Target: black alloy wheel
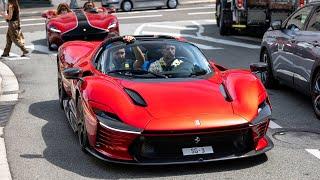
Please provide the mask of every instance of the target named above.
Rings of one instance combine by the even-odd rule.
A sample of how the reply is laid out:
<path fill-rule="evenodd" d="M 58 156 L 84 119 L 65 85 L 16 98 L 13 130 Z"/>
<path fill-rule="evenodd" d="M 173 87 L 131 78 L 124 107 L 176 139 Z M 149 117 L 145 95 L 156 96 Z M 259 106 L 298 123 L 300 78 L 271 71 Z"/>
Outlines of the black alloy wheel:
<path fill-rule="evenodd" d="M 77 131 L 78 133 L 78 137 L 80 146 L 82 151 L 87 152 L 86 150 L 89 146 L 89 143 L 88 138 L 87 131 L 85 123 L 84 114 L 83 110 L 82 101 L 81 97 L 78 97 L 77 108 L 78 127 Z"/>
<path fill-rule="evenodd" d="M 318 71 L 314 79 L 313 80 L 311 90 L 311 95 L 313 107 L 315 114 L 318 119 L 320 119 L 320 71 Z"/>
<path fill-rule="evenodd" d="M 274 78 L 272 70 L 272 66 L 269 54 L 267 50 L 268 49 L 264 49 L 262 53 L 261 54 L 260 58 L 260 62 L 263 62 L 267 64 L 268 66 L 267 71 L 262 75 L 261 80 L 265 87 L 269 89 L 278 87 L 279 83 L 277 79 Z"/>
<path fill-rule="evenodd" d="M 58 87 L 59 103 L 59 104 L 62 109 L 64 108 L 63 103 L 63 101 L 67 98 L 67 94 L 63 86 L 62 78 L 60 69 L 59 64 L 58 62 L 58 77 L 57 81 Z"/>

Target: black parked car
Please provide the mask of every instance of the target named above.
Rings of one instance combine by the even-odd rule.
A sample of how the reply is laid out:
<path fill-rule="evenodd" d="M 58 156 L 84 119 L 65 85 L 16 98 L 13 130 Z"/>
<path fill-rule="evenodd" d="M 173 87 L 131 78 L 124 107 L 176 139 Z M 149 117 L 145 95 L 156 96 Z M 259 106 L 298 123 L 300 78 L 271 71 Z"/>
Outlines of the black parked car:
<path fill-rule="evenodd" d="M 271 27 L 264 35 L 261 48 L 260 61 L 267 63 L 269 67 L 266 75 L 263 79 L 264 85 L 268 88 L 272 88 L 276 86 L 281 82 L 306 94 L 311 95 L 314 109 L 316 116 L 320 119 L 320 1 L 311 3 L 297 10 L 283 22 L 277 21 L 272 22 Z"/>

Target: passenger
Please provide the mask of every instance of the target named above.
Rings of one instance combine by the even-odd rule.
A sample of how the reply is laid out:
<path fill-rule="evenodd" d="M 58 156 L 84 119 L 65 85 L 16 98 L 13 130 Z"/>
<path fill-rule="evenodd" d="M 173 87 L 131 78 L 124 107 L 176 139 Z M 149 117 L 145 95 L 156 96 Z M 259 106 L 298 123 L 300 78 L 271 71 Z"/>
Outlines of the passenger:
<path fill-rule="evenodd" d="M 175 57 L 176 51 L 176 47 L 173 45 L 165 45 L 163 48 L 162 52 L 163 56 L 158 60 L 150 64 L 149 69 L 150 72 L 159 73 L 165 71 L 172 71 L 176 67 L 183 63 L 183 61 L 178 59 Z"/>
<path fill-rule="evenodd" d="M 85 3 L 83 7 L 84 11 L 89 12 L 90 12 L 95 8 L 95 4 L 93 2 L 89 1 Z"/>
<path fill-rule="evenodd" d="M 96 13 L 103 12 L 103 10 L 96 8 L 94 3 L 90 1 L 89 1 L 85 3 L 83 7 L 83 10 L 86 12 L 92 13 Z"/>
<path fill-rule="evenodd" d="M 66 14 L 70 12 L 71 12 L 71 10 L 68 5 L 69 4 L 63 3 L 59 4 L 59 5 L 57 9 L 57 15 L 61 15 Z"/>
<path fill-rule="evenodd" d="M 113 53 L 112 58 L 113 67 L 110 67 L 111 70 L 121 70 L 132 69 L 137 70 L 141 69 L 143 64 L 144 64 L 145 58 L 141 50 L 138 46 L 136 46 L 132 48 L 132 49 L 135 56 L 136 60 L 128 59 L 126 57 L 126 50 L 123 48 L 121 48 L 117 50 Z M 132 36 L 124 36 L 123 40 L 129 43 L 134 41 L 136 39 Z"/>

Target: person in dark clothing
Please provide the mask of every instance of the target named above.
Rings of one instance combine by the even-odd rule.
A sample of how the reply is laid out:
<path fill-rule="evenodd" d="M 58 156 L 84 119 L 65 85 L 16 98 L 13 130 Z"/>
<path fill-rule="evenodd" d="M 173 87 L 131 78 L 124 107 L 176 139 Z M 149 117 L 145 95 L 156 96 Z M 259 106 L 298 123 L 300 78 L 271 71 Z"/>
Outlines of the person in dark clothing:
<path fill-rule="evenodd" d="M 21 31 L 20 24 L 20 8 L 18 4 L 17 0 L 8 0 L 8 7 L 7 14 L 1 13 L 2 16 L 7 20 L 8 24 L 8 29 L 6 37 L 6 46 L 3 53 L 0 57 L 8 57 L 9 55 L 12 44 L 13 41 L 22 51 L 23 52 L 22 57 L 29 55 L 29 51 L 25 48 L 24 43 L 24 37 Z"/>

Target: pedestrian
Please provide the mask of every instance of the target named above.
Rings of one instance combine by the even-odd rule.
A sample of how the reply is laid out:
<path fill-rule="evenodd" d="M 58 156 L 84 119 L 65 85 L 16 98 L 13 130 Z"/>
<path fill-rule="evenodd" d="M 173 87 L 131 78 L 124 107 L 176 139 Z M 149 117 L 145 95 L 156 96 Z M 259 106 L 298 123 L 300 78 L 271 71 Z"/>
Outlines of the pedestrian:
<path fill-rule="evenodd" d="M 20 8 L 18 3 L 17 0 L 8 0 L 7 10 L 7 14 L 1 12 L 1 14 L 5 19 L 8 23 L 8 28 L 6 38 L 6 46 L 3 53 L 0 57 L 8 57 L 9 55 L 12 43 L 13 42 L 21 49 L 23 53 L 21 57 L 26 57 L 29 53 L 29 51 L 25 48 L 24 43 L 24 37 L 21 31 L 20 24 Z"/>

